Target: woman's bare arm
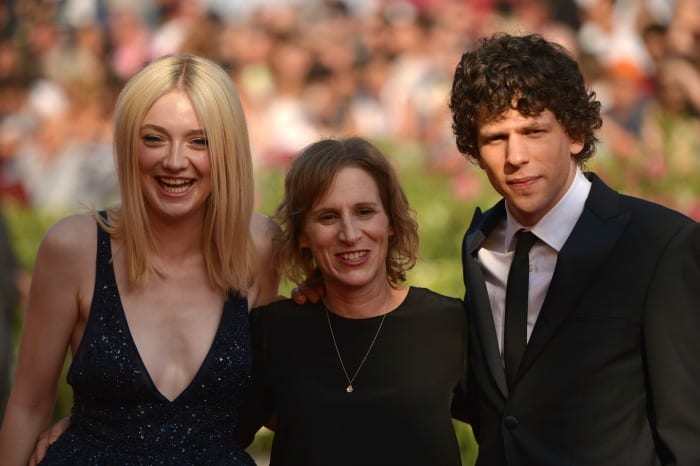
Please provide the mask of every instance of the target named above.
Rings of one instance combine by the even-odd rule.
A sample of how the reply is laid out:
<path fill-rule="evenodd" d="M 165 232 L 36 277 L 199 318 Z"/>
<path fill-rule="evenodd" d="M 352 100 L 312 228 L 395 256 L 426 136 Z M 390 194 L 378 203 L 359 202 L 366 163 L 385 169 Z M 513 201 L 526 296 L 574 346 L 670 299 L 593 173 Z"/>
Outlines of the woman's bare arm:
<path fill-rule="evenodd" d="M 38 436 L 51 422 L 56 396 L 57 385 L 65 359 L 67 349 L 72 338 L 77 338 L 76 329 L 80 320 L 81 306 L 85 301 L 86 283 L 94 280 L 96 232 L 95 221 L 88 215 L 69 217 L 58 222 L 46 233 L 40 245 L 32 277 L 21 339 L 15 380 L 8 402 L 0 436 L 0 464 L 7 466 L 26 466 Z"/>
<path fill-rule="evenodd" d="M 280 271 L 275 259 L 273 238 L 280 233 L 279 227 L 268 217 L 258 213 L 254 213 L 251 222 L 251 231 L 256 250 L 256 274 L 255 281 L 248 294 L 249 302 L 249 310 L 255 307 L 264 305 L 279 299 Z"/>

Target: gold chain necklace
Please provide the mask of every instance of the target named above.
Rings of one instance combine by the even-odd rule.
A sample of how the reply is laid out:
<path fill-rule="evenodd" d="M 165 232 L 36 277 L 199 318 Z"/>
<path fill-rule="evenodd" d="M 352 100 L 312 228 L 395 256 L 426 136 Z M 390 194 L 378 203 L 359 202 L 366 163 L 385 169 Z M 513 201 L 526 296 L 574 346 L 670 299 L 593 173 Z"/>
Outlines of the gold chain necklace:
<path fill-rule="evenodd" d="M 385 313 L 380 321 L 378 328 L 365 354 L 354 373 L 352 377 L 349 376 L 343 361 L 334 333 L 330 318 L 330 311 L 325 307 L 328 325 L 334 346 L 342 369 L 348 383 L 346 388 L 346 392 L 351 393 L 354 391 L 352 384 L 358 375 L 373 347 L 378 337 L 387 314 Z"/>

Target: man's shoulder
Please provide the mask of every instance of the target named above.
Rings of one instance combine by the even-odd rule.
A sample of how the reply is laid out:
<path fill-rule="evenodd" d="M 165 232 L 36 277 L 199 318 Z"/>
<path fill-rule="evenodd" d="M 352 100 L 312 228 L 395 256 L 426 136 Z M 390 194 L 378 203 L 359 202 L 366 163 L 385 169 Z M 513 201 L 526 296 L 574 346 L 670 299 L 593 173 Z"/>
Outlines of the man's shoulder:
<path fill-rule="evenodd" d="M 622 210 L 626 210 L 632 213 L 632 222 L 636 225 L 646 228 L 652 231 L 676 231 L 690 224 L 696 223 L 694 220 L 680 212 L 669 207 L 647 199 L 625 194 L 620 194 L 620 204 Z"/>
<path fill-rule="evenodd" d="M 411 299 L 434 303 L 439 305 L 450 306 L 455 306 L 459 307 L 462 306 L 462 299 L 442 294 L 427 288 L 412 286 L 411 289 Z"/>
<path fill-rule="evenodd" d="M 455 325 L 460 326 L 462 321 L 465 317 L 463 301 L 458 298 L 441 294 L 426 288 L 411 286 L 410 293 L 406 302 L 405 311 L 418 316 L 428 317 L 430 320 L 437 319 L 453 322 Z"/>
<path fill-rule="evenodd" d="M 649 224 L 650 227 L 657 228 L 676 228 L 684 224 L 693 223 L 692 219 L 680 212 L 672 208 L 651 200 L 624 193 L 609 186 L 593 173 L 588 173 L 593 185 L 590 197 L 596 197 L 598 204 L 604 204 L 607 208 L 611 208 L 615 204 L 610 202 L 611 199 L 615 198 L 621 212 L 630 212 L 633 216 L 633 221 Z"/>

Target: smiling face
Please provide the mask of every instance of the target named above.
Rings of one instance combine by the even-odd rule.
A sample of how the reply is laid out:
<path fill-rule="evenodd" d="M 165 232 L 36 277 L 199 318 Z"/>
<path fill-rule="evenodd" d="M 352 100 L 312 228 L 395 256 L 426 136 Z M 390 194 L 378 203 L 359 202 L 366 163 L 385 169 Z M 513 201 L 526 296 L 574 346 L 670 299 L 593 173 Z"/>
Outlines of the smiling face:
<path fill-rule="evenodd" d="M 173 90 L 158 98 L 147 113 L 141 126 L 138 153 L 138 161 L 142 190 L 149 213 L 155 217 L 165 221 L 170 221 L 194 216 L 203 217 L 205 203 L 212 190 L 211 167 L 209 149 L 205 133 L 189 98 L 183 91 Z"/>
<path fill-rule="evenodd" d="M 572 141 L 551 111 L 546 110 L 536 116 L 528 117 L 521 115 L 517 110 L 511 109 L 500 119 L 480 125 L 478 134 L 479 164 L 485 171 L 495 190 L 504 197 L 511 212 L 518 221 L 525 226 L 533 226 L 562 198 L 573 181 L 576 171 L 576 163 L 572 154 L 576 154 L 583 148 L 583 144 Z"/>
<path fill-rule="evenodd" d="M 345 167 L 338 171 L 327 191 L 320 197 L 306 217 L 303 232 L 300 237 L 300 247 L 309 248 L 323 277 L 327 291 L 383 288 L 388 287 L 386 262 L 389 246 L 389 238 L 394 234 L 381 200 L 376 182 L 366 171 L 355 167 Z"/>

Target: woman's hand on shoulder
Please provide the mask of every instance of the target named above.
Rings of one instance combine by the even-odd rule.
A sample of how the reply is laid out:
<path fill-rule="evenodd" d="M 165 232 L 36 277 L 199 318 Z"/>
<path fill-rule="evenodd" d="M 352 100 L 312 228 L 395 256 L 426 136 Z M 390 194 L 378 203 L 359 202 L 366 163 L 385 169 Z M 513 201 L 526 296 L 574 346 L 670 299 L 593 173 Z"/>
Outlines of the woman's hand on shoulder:
<path fill-rule="evenodd" d="M 297 304 L 302 305 L 308 302 L 317 303 L 321 300 L 325 293 L 325 288 L 323 283 L 317 283 L 313 285 L 304 282 L 291 290 L 291 297 Z"/>

